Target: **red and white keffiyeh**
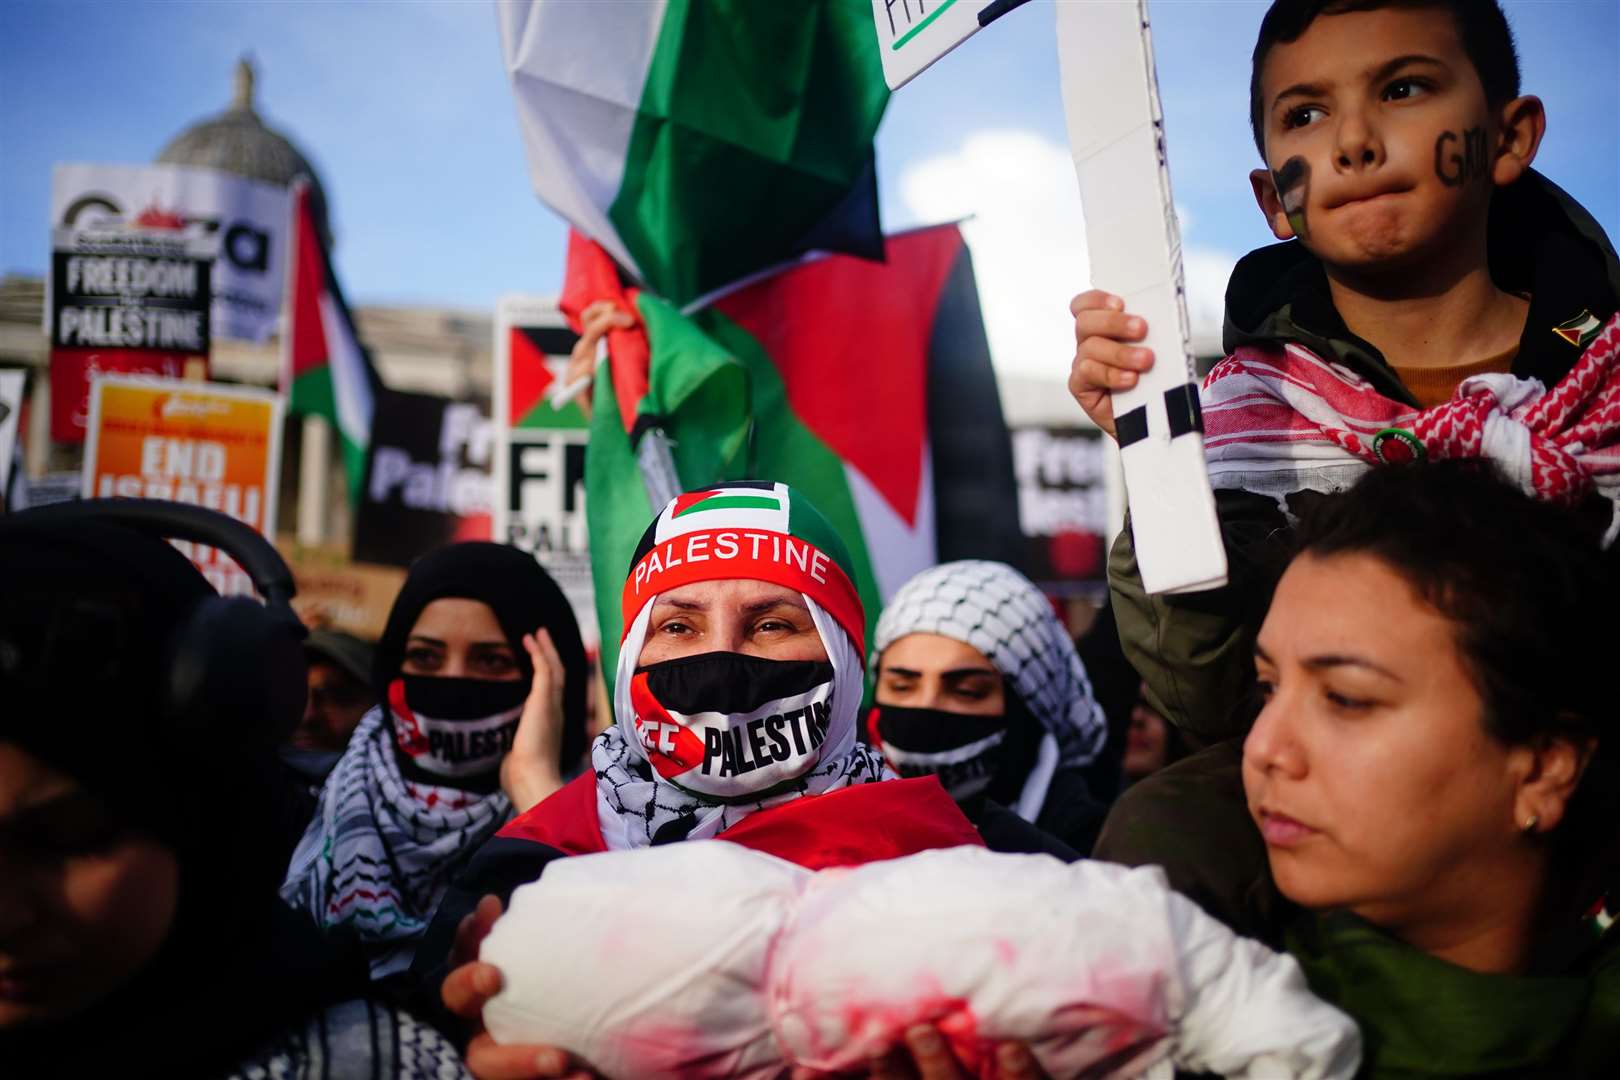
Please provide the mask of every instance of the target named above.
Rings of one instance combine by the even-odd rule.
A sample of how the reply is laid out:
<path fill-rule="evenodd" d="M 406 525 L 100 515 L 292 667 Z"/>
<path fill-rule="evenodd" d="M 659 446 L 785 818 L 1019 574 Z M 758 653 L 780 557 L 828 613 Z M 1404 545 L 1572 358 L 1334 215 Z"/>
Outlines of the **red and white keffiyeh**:
<path fill-rule="evenodd" d="M 1203 384 L 1202 401 L 1210 479 L 1215 488 L 1248 490 L 1281 498 L 1300 489 L 1335 493 L 1348 487 L 1369 467 L 1417 458 L 1489 458 L 1530 496 L 1570 505 L 1594 490 L 1612 502 L 1620 501 L 1620 315 L 1611 318 L 1568 374 L 1549 390 L 1538 380 L 1493 373 L 1464 379 L 1449 402 L 1422 411 L 1383 396 L 1364 378 L 1297 345 L 1240 348 L 1212 369 Z"/>

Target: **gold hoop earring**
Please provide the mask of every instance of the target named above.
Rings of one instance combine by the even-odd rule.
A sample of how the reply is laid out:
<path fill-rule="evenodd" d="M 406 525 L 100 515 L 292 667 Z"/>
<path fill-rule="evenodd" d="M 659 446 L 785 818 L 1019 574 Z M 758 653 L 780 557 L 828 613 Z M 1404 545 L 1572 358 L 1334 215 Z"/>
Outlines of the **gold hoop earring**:
<path fill-rule="evenodd" d="M 1526 820 L 1523 825 L 1523 831 L 1526 833 L 1533 833 L 1539 823 L 1539 816 L 1535 814 L 1531 814 Z"/>

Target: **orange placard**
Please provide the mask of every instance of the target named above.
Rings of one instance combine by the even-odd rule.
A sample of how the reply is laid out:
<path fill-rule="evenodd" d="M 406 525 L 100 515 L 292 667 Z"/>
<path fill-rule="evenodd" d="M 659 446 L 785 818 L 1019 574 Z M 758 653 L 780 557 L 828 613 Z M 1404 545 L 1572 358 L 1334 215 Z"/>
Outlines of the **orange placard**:
<path fill-rule="evenodd" d="M 201 382 L 133 377 L 97 377 L 92 384 L 82 491 L 85 497 L 130 497 L 160 499 L 209 507 L 234 517 L 268 537 L 274 536 L 280 460 L 281 400 L 267 391 Z M 222 595 L 252 594 L 251 583 L 233 561 L 211 548 L 178 543 Z"/>

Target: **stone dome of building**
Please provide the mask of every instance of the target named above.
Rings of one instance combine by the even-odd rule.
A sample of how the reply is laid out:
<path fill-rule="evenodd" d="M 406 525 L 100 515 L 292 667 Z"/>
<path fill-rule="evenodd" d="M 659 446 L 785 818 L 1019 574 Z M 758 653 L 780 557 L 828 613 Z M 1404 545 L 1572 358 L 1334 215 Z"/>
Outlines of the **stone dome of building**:
<path fill-rule="evenodd" d="M 236 64 L 234 97 L 228 110 L 202 120 L 183 130 L 163 147 L 155 160 L 159 163 L 207 167 L 226 171 L 280 187 L 288 186 L 299 174 L 310 178 L 311 207 L 323 239 L 330 245 L 332 236 L 329 223 L 327 202 L 320 178 L 301 151 L 286 137 L 265 124 L 254 109 L 255 71 L 245 56 Z"/>

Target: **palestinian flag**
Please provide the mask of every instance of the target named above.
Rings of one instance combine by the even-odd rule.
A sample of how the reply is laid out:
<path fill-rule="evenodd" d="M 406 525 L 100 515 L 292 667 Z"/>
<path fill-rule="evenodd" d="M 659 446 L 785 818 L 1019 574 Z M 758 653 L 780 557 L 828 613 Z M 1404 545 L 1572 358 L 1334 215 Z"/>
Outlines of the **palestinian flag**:
<path fill-rule="evenodd" d="M 681 305 L 801 253 L 812 249 L 882 255 L 872 142 L 887 96 L 868 0 L 645 0 L 593 3 L 570 0 L 509 0 L 497 6 L 504 61 L 512 85 L 533 184 L 540 198 L 578 229 L 599 242 L 634 279 Z"/>
<path fill-rule="evenodd" d="M 352 501 L 357 501 L 362 488 L 376 396 L 381 384 L 365 349 L 361 346 L 352 317 L 335 278 L 328 253 L 319 236 L 310 205 L 310 188 L 303 180 L 295 182 L 290 236 L 287 321 L 284 329 L 282 391 L 287 395 L 289 412 L 325 416 L 338 432 Z"/>
<path fill-rule="evenodd" d="M 547 399 L 554 385 L 564 377 L 578 335 L 564 326 L 535 326 L 513 325 L 508 328 L 509 369 L 510 375 L 505 397 L 506 423 L 509 428 L 583 428 L 587 426 L 586 418 L 576 402 L 570 401 L 559 410 Z"/>
<path fill-rule="evenodd" d="M 737 288 L 688 316 L 650 294 L 621 289 L 605 251 L 575 236 L 561 305 L 572 317 L 595 299 L 612 298 L 639 313 L 644 327 L 610 337 L 610 359 L 598 368 L 586 474 L 587 504 L 605 670 L 611 670 L 623 620 L 617 604 L 640 537 L 654 514 L 637 468 L 637 443 L 655 429 L 667 434 L 681 486 L 689 489 L 729 480 L 752 479 L 784 482 L 808 497 L 847 542 L 870 633 L 884 599 L 917 572 L 942 560 L 976 556 L 1017 563 L 1021 549 L 1011 448 L 990 363 L 969 254 L 955 225 L 922 229 L 888 238 L 882 265 L 839 254 L 817 258 Z"/>

